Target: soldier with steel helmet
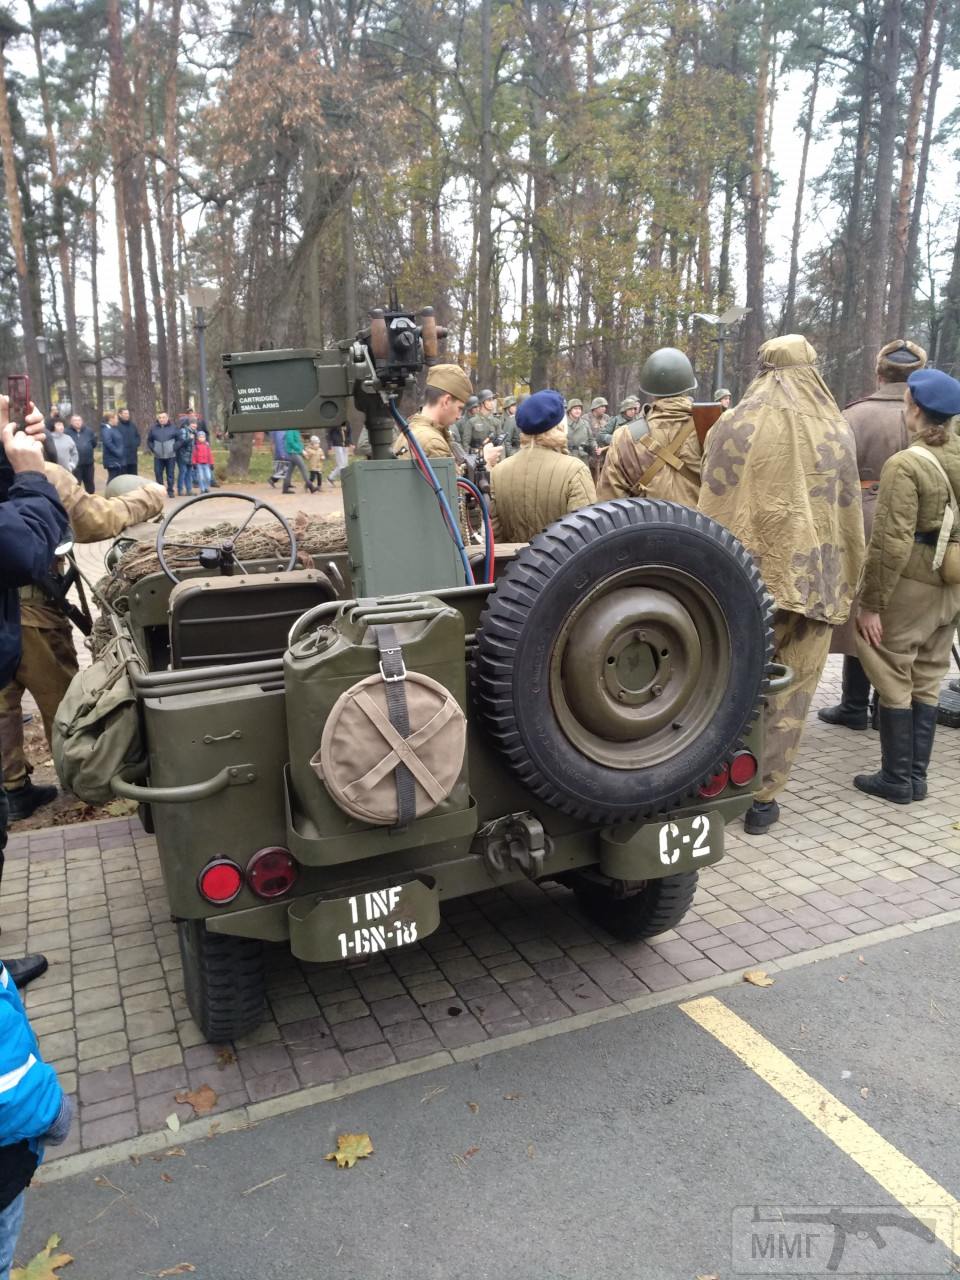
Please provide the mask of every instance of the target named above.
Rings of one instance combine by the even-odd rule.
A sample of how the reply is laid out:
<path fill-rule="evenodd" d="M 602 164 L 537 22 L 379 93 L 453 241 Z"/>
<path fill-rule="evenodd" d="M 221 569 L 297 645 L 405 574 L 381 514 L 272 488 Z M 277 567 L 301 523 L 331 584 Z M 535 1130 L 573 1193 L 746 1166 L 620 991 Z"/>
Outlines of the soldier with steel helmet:
<path fill-rule="evenodd" d="M 505 398 L 503 402 L 503 416 L 501 422 L 501 426 L 503 437 L 504 456 L 510 456 L 520 450 L 520 433 L 516 420 L 516 411 L 519 401 L 517 396 L 511 395 Z"/>
<path fill-rule="evenodd" d="M 639 389 L 652 400 L 643 410 L 617 428 L 605 458 L 598 486 L 598 495 L 601 500 L 619 497 L 642 496 L 662 498 L 696 508 L 699 498 L 702 449 L 695 429 L 691 393 L 697 386 L 692 366 L 686 355 L 676 348 L 661 348 L 648 358 L 641 372 Z"/>
<path fill-rule="evenodd" d="M 732 392 L 727 388 L 723 387 L 719 387 L 715 390 L 714 397 L 714 402 L 720 404 L 724 410 L 730 409 L 732 402 Z"/>
<path fill-rule="evenodd" d="M 608 412 L 608 400 L 602 396 L 598 396 L 591 401 L 589 413 L 589 420 L 588 424 L 596 442 L 598 437 L 607 430 L 610 419 Z"/>
<path fill-rule="evenodd" d="M 574 398 L 567 402 L 566 430 L 567 434 L 567 448 L 571 455 L 589 464 L 597 453 L 597 445 L 588 421 L 584 416 L 584 408 L 582 400 Z"/>
<path fill-rule="evenodd" d="M 466 419 L 461 430 L 461 443 L 465 449 L 475 452 L 479 451 L 487 440 L 493 435 L 499 434 L 500 422 L 495 412 L 496 406 L 496 393 L 491 389 L 482 389 L 478 397 L 478 404 L 474 413 Z"/>

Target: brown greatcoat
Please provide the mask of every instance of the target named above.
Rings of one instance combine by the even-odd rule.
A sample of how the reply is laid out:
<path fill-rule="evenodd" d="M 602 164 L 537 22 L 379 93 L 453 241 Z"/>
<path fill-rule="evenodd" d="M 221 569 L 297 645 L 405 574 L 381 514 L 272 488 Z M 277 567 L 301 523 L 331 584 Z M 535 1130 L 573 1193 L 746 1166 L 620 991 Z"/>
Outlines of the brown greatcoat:
<path fill-rule="evenodd" d="M 873 392 L 845 407 L 843 414 L 851 428 L 855 440 L 860 481 L 865 539 L 869 543 L 873 526 L 881 471 L 888 458 L 906 447 L 909 442 L 903 411 L 905 382 L 879 383 Z M 855 623 L 858 602 L 854 601 L 848 621 L 834 630 L 831 643 L 831 652 L 851 656 L 858 656 L 857 635 Z"/>
<path fill-rule="evenodd" d="M 521 435 L 521 451 L 500 462 L 490 473 L 490 511 L 495 539 L 499 542 L 526 543 L 553 522 L 596 501 L 596 493 L 589 470 L 584 462 L 567 454 L 565 425 L 561 424 L 533 437 Z"/>

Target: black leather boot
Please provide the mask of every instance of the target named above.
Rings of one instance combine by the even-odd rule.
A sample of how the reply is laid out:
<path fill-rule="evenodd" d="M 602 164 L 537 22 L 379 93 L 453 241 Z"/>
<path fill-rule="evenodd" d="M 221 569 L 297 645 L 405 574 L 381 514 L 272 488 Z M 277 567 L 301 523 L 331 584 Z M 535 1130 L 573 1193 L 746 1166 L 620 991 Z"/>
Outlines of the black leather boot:
<path fill-rule="evenodd" d="M 927 794 L 927 773 L 937 724 L 938 706 L 912 702 L 913 726 L 913 748 L 912 777 L 913 797 L 914 801 L 926 799 Z"/>
<path fill-rule="evenodd" d="M 760 835 L 764 833 L 779 820 L 780 816 L 779 806 L 776 801 L 762 802 L 755 800 L 745 816 L 744 821 L 744 830 L 746 834 Z"/>
<path fill-rule="evenodd" d="M 841 703 L 833 707 L 819 709 L 818 718 L 827 724 L 843 726 L 855 730 L 866 730 L 869 726 L 870 682 L 860 662 L 856 657 L 846 656 L 843 663 Z"/>
<path fill-rule="evenodd" d="M 47 971 L 48 963 L 45 955 L 35 954 L 16 959 L 3 961 L 4 966 L 17 988 L 21 988 Z"/>
<path fill-rule="evenodd" d="M 54 786 L 35 786 L 29 776 L 22 786 L 7 792 L 10 822 L 20 821 L 31 816 L 38 809 L 56 799 L 59 790 Z"/>
<path fill-rule="evenodd" d="M 913 728 L 914 718 L 912 709 L 889 708 L 881 703 L 879 710 L 881 753 L 881 768 L 878 773 L 857 775 L 854 779 L 854 785 L 863 792 L 899 804 L 911 803 L 914 797 L 912 775 L 913 759 Z"/>

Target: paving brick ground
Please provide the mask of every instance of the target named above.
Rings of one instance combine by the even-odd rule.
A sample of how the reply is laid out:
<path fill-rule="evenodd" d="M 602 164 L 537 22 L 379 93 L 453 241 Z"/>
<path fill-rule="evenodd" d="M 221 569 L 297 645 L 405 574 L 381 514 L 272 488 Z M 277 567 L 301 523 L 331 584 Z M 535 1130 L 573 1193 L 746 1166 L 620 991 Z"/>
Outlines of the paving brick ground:
<path fill-rule="evenodd" d="M 782 798 L 783 821 L 766 837 L 747 839 L 737 827 L 728 831 L 728 857 L 704 871 L 694 908 L 677 930 L 648 944 L 622 945 L 580 917 L 568 890 L 524 884 L 448 905 L 440 930 L 423 943 L 350 968 L 297 965 L 282 948 L 270 954 L 270 1016 L 256 1032 L 226 1051 L 203 1043 L 187 1012 L 174 927 L 169 923 L 154 840 L 128 819 L 12 836 L 0 905 L 4 951 L 44 950 L 52 963 L 48 976 L 29 987 L 28 1006 L 46 1057 L 55 1063 L 67 1088 L 78 1095 L 80 1121 L 62 1155 L 162 1128 L 170 1114 L 192 1119 L 191 1106 L 174 1102 L 177 1091 L 209 1084 L 218 1095 L 216 1111 L 553 1021 L 651 991 L 665 990 L 881 928 L 960 907 L 960 734 L 940 729 L 935 748 L 929 799 L 903 808 L 872 800 L 851 788 L 852 773 L 878 763 L 878 736 L 828 728 L 811 718 L 789 790 Z M 836 699 L 839 663 L 832 659 L 815 706 Z"/>

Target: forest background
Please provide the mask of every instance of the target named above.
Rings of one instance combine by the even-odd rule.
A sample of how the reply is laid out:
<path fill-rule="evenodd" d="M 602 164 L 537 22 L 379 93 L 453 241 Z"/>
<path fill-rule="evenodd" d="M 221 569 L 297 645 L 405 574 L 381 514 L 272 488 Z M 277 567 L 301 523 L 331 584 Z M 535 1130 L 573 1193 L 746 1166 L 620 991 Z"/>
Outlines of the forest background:
<path fill-rule="evenodd" d="M 90 416 L 104 407 L 104 369 L 125 369 L 127 401 L 143 427 L 161 404 L 175 414 L 198 397 L 197 351 L 186 290 L 207 287 L 211 415 L 221 422 L 226 394 L 218 354 L 267 346 L 319 347 L 352 334 L 395 283 L 406 305 L 432 304 L 451 331 L 447 354 L 469 367 L 478 388 L 558 388 L 581 397 L 633 393 L 642 359 L 660 344 L 688 350 L 708 398 L 713 391 L 716 328 L 696 313 L 720 314 L 733 303 L 750 309 L 728 345 L 725 381 L 740 391 L 749 379 L 761 340 L 777 332 L 803 331 L 821 352 L 824 373 L 841 404 L 871 387 L 877 349 L 889 336 L 915 336 L 941 368 L 960 374 L 960 199 L 958 195 L 960 8 L 953 0 L 558 0 L 232 0 L 19 0 L 0 17 L 0 145 L 6 201 L 0 233 L 0 369 L 27 368 L 36 387 L 55 377 Z M 230 470 L 245 471 L 251 438 L 237 437 Z"/>

